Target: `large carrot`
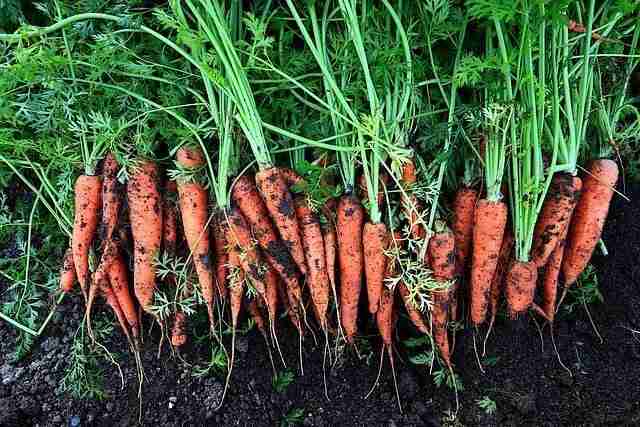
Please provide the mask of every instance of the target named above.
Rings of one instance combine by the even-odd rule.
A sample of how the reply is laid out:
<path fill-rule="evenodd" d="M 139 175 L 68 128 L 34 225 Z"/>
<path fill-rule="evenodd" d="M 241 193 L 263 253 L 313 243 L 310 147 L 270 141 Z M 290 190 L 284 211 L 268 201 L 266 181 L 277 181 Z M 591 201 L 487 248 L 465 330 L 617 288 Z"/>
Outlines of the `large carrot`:
<path fill-rule="evenodd" d="M 473 230 L 473 245 L 470 295 L 471 319 L 474 325 L 480 325 L 485 319 L 489 301 L 491 282 L 496 268 L 507 219 L 507 207 L 504 202 L 481 199 L 476 206 Z"/>
<path fill-rule="evenodd" d="M 360 202 L 354 194 L 341 196 L 337 209 L 337 234 L 340 275 L 340 313 L 341 321 L 346 333 L 347 342 L 352 343 L 357 331 L 357 313 L 362 281 L 363 265 L 362 233 L 364 216 L 364 210 Z"/>
<path fill-rule="evenodd" d="M 214 330 L 215 320 L 213 307 L 215 294 L 210 254 L 209 230 L 207 229 L 208 219 L 208 192 L 200 182 L 179 179 L 178 183 L 179 205 L 185 237 L 191 253 L 203 297 L 207 307 L 211 329 Z M 205 161 L 202 151 L 198 148 L 182 146 L 176 153 L 176 162 L 181 168 L 193 170 L 203 166 Z"/>
<path fill-rule="evenodd" d="M 516 318 L 527 310 L 532 306 L 538 273 L 536 264 L 531 261 L 525 262 L 514 259 L 511 263 L 507 272 L 505 293 L 508 306 L 509 312 L 511 318 Z"/>
<path fill-rule="evenodd" d="M 450 230 L 446 229 L 434 234 L 429 243 L 428 250 L 429 263 L 433 272 L 436 281 L 444 284 L 451 281 L 455 278 L 456 272 L 455 241 L 454 235 Z M 446 364 L 450 366 L 450 353 L 447 327 L 450 304 L 454 297 L 451 288 L 455 287 L 451 285 L 450 289 L 433 292 L 433 307 L 432 312 L 433 334 L 434 340 L 440 351 L 442 357 Z"/>
<path fill-rule="evenodd" d="M 565 282 L 565 287 L 571 286 L 577 279 L 587 265 L 600 238 L 608 212 L 614 188 L 618 178 L 618 166 L 613 160 L 601 159 L 592 162 L 584 179 L 582 194 L 575 208 L 567 239 L 567 244 L 562 264 L 562 270 Z"/>
<path fill-rule="evenodd" d="M 155 163 L 147 160 L 142 162 L 133 169 L 127 184 L 127 192 L 131 226 L 134 244 L 134 286 L 135 294 L 143 310 L 149 312 L 152 305 L 156 284 L 155 280 L 156 272 L 154 260 L 158 256 L 162 239 L 163 226 L 160 195 L 158 191 L 158 171 Z"/>
<path fill-rule="evenodd" d="M 128 270 L 122 256 L 117 252 L 108 267 L 107 271 L 110 285 L 121 309 L 126 319 L 132 334 L 135 343 L 137 344 L 140 328 L 138 315 L 133 298 L 130 292 L 129 285 Z"/>
<path fill-rule="evenodd" d="M 73 253 L 73 259 L 77 278 L 86 301 L 88 297 L 87 288 L 90 280 L 89 271 L 89 254 L 98 224 L 101 199 L 101 177 L 97 176 L 82 175 L 77 178 L 74 189 L 75 209 L 75 213 L 71 245 Z"/>
<path fill-rule="evenodd" d="M 389 235 L 386 225 L 382 223 L 375 224 L 370 222 L 364 224 L 362 235 L 362 241 L 364 261 L 364 267 L 368 299 L 368 306 L 370 314 L 374 314 L 377 312 L 384 283 L 385 274 L 387 269 L 387 257 L 384 251 L 388 247 Z"/>
<path fill-rule="evenodd" d="M 475 209 L 478 196 L 478 192 L 474 189 L 466 186 L 461 188 L 457 191 L 453 205 L 454 217 L 452 225 L 452 229 L 455 237 L 456 255 L 457 262 L 456 265 L 459 275 L 463 277 L 466 268 L 468 257 L 472 248 L 473 230 L 475 214 Z"/>
<path fill-rule="evenodd" d="M 75 267 L 73 263 L 73 255 L 72 248 L 68 248 L 64 255 L 63 262 L 60 273 L 60 288 L 62 292 L 68 293 L 72 291 L 76 278 L 76 272 Z"/>
<path fill-rule="evenodd" d="M 327 312 L 329 301 L 330 285 L 326 265 L 326 260 L 322 235 L 319 221 L 316 214 L 311 210 L 305 197 L 301 196 L 296 198 L 294 202 L 296 214 L 301 231 L 307 266 L 307 281 L 310 291 L 312 300 L 321 328 L 326 331 L 327 323 Z"/>
<path fill-rule="evenodd" d="M 261 248 L 269 265 L 279 274 L 285 285 L 287 296 L 287 302 L 299 321 L 301 312 L 301 289 L 296 264 L 284 243 L 277 235 L 269 215 L 268 210 L 252 179 L 247 176 L 241 176 L 237 181 L 233 189 L 232 196 L 234 201 L 251 227 L 253 234 Z"/>
<path fill-rule="evenodd" d="M 540 268 L 546 264 L 552 252 L 556 247 L 569 224 L 575 207 L 580 195 L 582 186 L 582 182 L 578 176 L 574 177 L 569 174 L 559 173 L 554 175 L 542 209 L 539 216 L 534 232 L 532 252 L 532 260 Z"/>
<path fill-rule="evenodd" d="M 291 194 L 287 185 L 283 178 L 279 173 L 277 168 L 272 167 L 259 171 L 255 176 L 256 185 L 260 192 L 271 217 L 273 220 L 280 235 L 296 264 L 302 273 L 306 275 L 306 269 L 303 245 Z"/>

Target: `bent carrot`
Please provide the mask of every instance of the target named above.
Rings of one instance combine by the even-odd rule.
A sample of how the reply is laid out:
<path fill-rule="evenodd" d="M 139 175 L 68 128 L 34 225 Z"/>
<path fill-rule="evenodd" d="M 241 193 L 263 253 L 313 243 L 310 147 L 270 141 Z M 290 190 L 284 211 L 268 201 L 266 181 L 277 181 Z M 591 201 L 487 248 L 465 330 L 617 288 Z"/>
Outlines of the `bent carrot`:
<path fill-rule="evenodd" d="M 549 321 L 553 322 L 555 316 L 559 274 L 560 274 L 562 262 L 566 245 L 566 236 L 569 228 L 567 227 L 557 243 L 556 247 L 552 252 L 546 264 L 543 276 L 542 303 L 541 307 Z"/>
<path fill-rule="evenodd" d="M 474 219 L 478 193 L 475 189 L 466 186 L 461 188 L 457 191 L 453 205 L 454 217 L 452 225 L 452 229 L 455 237 L 457 268 L 458 275 L 463 276 L 466 269 L 468 257 L 472 248 Z"/>
<path fill-rule="evenodd" d="M 227 237 L 227 243 L 235 246 L 238 250 L 240 255 L 239 262 L 246 276 L 251 282 L 260 296 L 264 299 L 265 291 L 264 277 L 267 270 L 267 266 L 263 264 L 260 253 L 257 248 L 251 235 L 248 224 L 238 209 L 234 207 L 229 212 L 227 217 L 229 230 Z"/>
<path fill-rule="evenodd" d="M 326 262 L 323 239 L 319 221 L 316 215 L 310 208 L 305 197 L 298 197 L 294 200 L 296 215 L 300 226 L 307 267 L 307 282 L 309 286 L 311 297 L 321 328 L 325 330 L 327 326 L 327 313 L 329 301 L 329 278 L 327 274 Z"/>
<path fill-rule="evenodd" d="M 150 312 L 156 286 L 156 269 L 154 261 L 159 253 L 162 237 L 163 226 L 160 195 L 158 191 L 158 172 L 156 164 L 151 161 L 144 161 L 132 171 L 127 184 L 127 190 L 131 227 L 134 244 L 134 286 L 135 294 L 143 310 Z"/>
<path fill-rule="evenodd" d="M 403 300 L 409 318 L 414 325 L 418 330 L 420 332 L 424 334 L 430 334 L 430 330 L 424 320 L 422 314 L 418 308 L 414 306 L 413 302 L 411 299 L 409 290 L 404 282 L 400 282 L 398 285 L 400 294 Z"/>
<path fill-rule="evenodd" d="M 552 252 L 556 247 L 569 224 L 575 207 L 580 195 L 582 186 L 582 182 L 579 177 L 574 177 L 569 174 L 559 173 L 554 175 L 544 204 L 540 213 L 534 232 L 532 251 L 532 260 L 540 268 L 546 264 Z"/>
<path fill-rule="evenodd" d="M 538 275 L 537 270 L 537 266 L 531 261 L 525 262 L 517 260 L 513 260 L 507 273 L 505 293 L 509 311 L 510 317 L 515 318 L 530 308 L 533 302 L 534 294 Z"/>
<path fill-rule="evenodd" d="M 482 199 L 477 203 L 475 211 L 472 248 L 473 246 L 472 261 L 470 299 L 472 323 L 477 326 L 485 320 L 489 300 L 491 281 L 494 275 L 496 268 L 507 220 L 507 207 L 505 202 Z"/>
<path fill-rule="evenodd" d="M 255 175 L 256 184 L 261 194 L 268 211 L 276 226 L 282 239 L 299 269 L 304 274 L 306 274 L 306 269 L 303 245 L 293 203 L 293 200 L 286 183 L 275 167 L 271 167 L 260 171 Z"/>
<path fill-rule="evenodd" d="M 357 313 L 362 281 L 363 265 L 362 233 L 364 216 L 364 211 L 360 202 L 354 194 L 341 196 L 337 209 L 337 234 L 340 275 L 340 313 L 341 321 L 346 333 L 347 342 L 352 343 L 357 331 Z"/>
<path fill-rule="evenodd" d="M 592 162 L 584 179 L 582 194 L 575 208 L 568 235 L 562 267 L 566 287 L 572 286 L 587 265 L 600 238 L 608 212 L 613 193 L 618 177 L 618 166 L 613 160 L 601 159 Z"/>
<path fill-rule="evenodd" d="M 107 271 L 110 285 L 128 324 L 135 342 L 137 345 L 137 340 L 139 336 L 139 320 L 134 301 L 130 292 L 129 285 L 128 270 L 122 257 L 119 253 L 116 253 L 112 261 L 109 265 Z"/>
<path fill-rule="evenodd" d="M 68 293 L 72 291 L 76 278 L 76 272 L 75 267 L 73 263 L 73 253 L 72 248 L 68 248 L 64 255 L 63 262 L 60 273 L 60 290 L 63 292 Z"/>
<path fill-rule="evenodd" d="M 87 289 L 90 280 L 89 273 L 89 253 L 98 224 L 98 214 L 100 209 L 101 199 L 101 177 L 97 176 L 82 175 L 77 178 L 74 189 L 75 209 L 74 223 L 72 234 L 72 241 L 73 259 L 77 278 L 86 301 L 88 296 Z"/>
<path fill-rule="evenodd" d="M 210 246 L 208 224 L 208 192 L 200 182 L 179 180 L 177 184 L 179 199 L 179 205 L 184 233 L 193 261 L 204 300 L 207 307 L 211 330 L 215 328 L 215 320 L 213 307 L 215 295 L 210 255 Z M 176 163 L 184 169 L 195 169 L 203 166 L 205 161 L 203 153 L 199 148 L 182 146 L 176 153 Z"/>

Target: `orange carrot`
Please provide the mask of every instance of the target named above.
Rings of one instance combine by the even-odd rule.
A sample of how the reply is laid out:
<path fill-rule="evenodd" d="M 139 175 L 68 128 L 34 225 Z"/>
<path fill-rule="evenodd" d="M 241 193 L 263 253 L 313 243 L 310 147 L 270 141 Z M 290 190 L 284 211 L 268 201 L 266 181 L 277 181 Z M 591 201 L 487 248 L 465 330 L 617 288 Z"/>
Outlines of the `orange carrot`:
<path fill-rule="evenodd" d="M 187 317 L 182 311 L 177 311 L 175 314 L 173 326 L 171 332 L 171 342 L 174 347 L 180 347 L 187 343 L 186 323 Z"/>
<path fill-rule="evenodd" d="M 401 281 L 398 285 L 400 294 L 402 298 L 408 315 L 410 319 L 419 332 L 426 334 L 430 334 L 430 330 L 426 324 L 419 309 L 414 306 L 413 302 L 410 297 L 410 292 L 405 283 Z"/>
<path fill-rule="evenodd" d="M 251 227 L 254 236 L 262 249 L 268 263 L 278 274 L 283 281 L 286 288 L 287 302 L 298 317 L 301 310 L 301 291 L 296 264 L 284 243 L 277 235 L 269 216 L 267 208 L 251 178 L 245 176 L 238 178 L 232 193 L 233 199 Z"/>
<path fill-rule="evenodd" d="M 421 240 L 425 238 L 426 234 L 424 225 L 420 223 L 420 213 L 422 209 L 421 204 L 413 192 L 412 188 L 417 182 L 416 168 L 413 161 L 410 160 L 402 166 L 402 185 L 403 183 L 405 193 L 402 194 L 402 207 L 405 216 L 409 222 L 410 229 L 409 233 L 414 239 Z"/>
<path fill-rule="evenodd" d="M 149 312 L 152 304 L 156 285 L 155 279 L 156 269 L 154 262 L 159 253 L 162 237 L 163 226 L 160 195 L 158 191 L 158 172 L 156 164 L 151 161 L 144 161 L 132 171 L 127 184 L 127 192 L 134 245 L 134 286 L 135 294 L 143 310 Z"/>
<path fill-rule="evenodd" d="M 566 244 L 566 236 L 569 229 L 567 226 L 564 232 L 557 243 L 556 248 L 552 251 L 545 267 L 543 278 L 542 301 L 542 308 L 548 320 L 552 323 L 555 317 L 558 281 Z"/>
<path fill-rule="evenodd" d="M 228 253 L 230 270 L 230 275 L 227 280 L 228 286 L 228 294 L 230 298 L 231 317 L 233 330 L 237 328 L 244 292 L 244 285 L 245 273 L 241 266 L 241 257 L 239 247 L 233 243 L 232 243 L 235 239 L 229 235 L 229 249 Z"/>
<path fill-rule="evenodd" d="M 88 296 L 87 289 L 90 280 L 89 273 L 89 253 L 98 224 L 98 214 L 100 209 L 101 199 L 101 177 L 95 176 L 82 175 L 77 178 L 74 191 L 75 201 L 75 213 L 72 237 L 73 260 L 75 265 L 76 273 L 82 292 L 86 300 Z"/>
<path fill-rule="evenodd" d="M 537 279 L 537 266 L 531 261 L 525 262 L 514 259 L 511 263 L 507 272 L 505 292 L 509 313 L 511 318 L 516 318 L 527 310 L 532 306 Z"/>
<path fill-rule="evenodd" d="M 504 286 L 505 275 L 509 266 L 509 262 L 514 244 L 513 234 L 507 230 L 504 235 L 503 241 L 501 246 L 497 265 L 491 284 L 491 292 L 490 305 L 491 319 L 489 329 L 493 325 L 498 310 L 499 298 Z"/>
<path fill-rule="evenodd" d="M 278 231 L 300 271 L 306 275 L 306 269 L 304 251 L 299 226 L 297 221 L 293 204 L 293 200 L 286 183 L 276 167 L 273 167 L 259 171 L 255 176 L 256 184 L 261 194 L 269 213 L 275 224 Z"/>
<path fill-rule="evenodd" d="M 495 272 L 507 219 L 507 207 L 505 203 L 500 201 L 496 202 L 481 198 L 476 205 L 473 230 L 473 243 L 470 298 L 472 324 L 477 325 L 482 323 L 485 319 L 489 301 L 491 282 Z"/>
<path fill-rule="evenodd" d="M 364 215 L 364 210 L 359 200 L 353 194 L 341 196 L 337 208 L 337 234 L 340 275 L 340 318 L 346 333 L 347 342 L 352 343 L 357 331 L 357 314 L 363 274 L 363 258 L 362 235 Z"/>
<path fill-rule="evenodd" d="M 165 194 L 163 200 L 163 247 L 166 254 L 171 257 L 175 257 L 177 242 L 177 238 L 178 234 L 177 229 L 177 209 L 175 203 L 177 188 L 175 181 L 167 181 L 165 188 Z"/>
<path fill-rule="evenodd" d="M 327 270 L 329 282 L 334 293 L 334 299 L 337 300 L 336 289 L 336 249 L 336 234 L 335 229 L 331 223 L 322 228 L 324 248 L 326 261 L 325 262 Z"/>
<path fill-rule="evenodd" d="M 215 256 L 215 273 L 217 290 L 222 300 L 225 300 L 227 296 L 227 290 L 226 281 L 228 256 L 226 239 L 228 226 L 226 220 L 222 211 L 218 211 L 213 215 L 212 232 L 212 237 L 214 242 Z"/>
<path fill-rule="evenodd" d="M 102 238 L 104 242 L 109 241 L 113 238 L 113 234 L 116 228 L 121 204 L 121 197 L 119 189 L 119 184 L 117 180 L 117 174 L 119 166 L 113 153 L 108 152 L 103 162 L 102 183 Z"/>
<path fill-rule="evenodd" d="M 207 231 L 208 215 L 208 194 L 203 185 L 196 181 L 188 181 L 178 180 L 179 204 L 184 234 L 191 253 L 203 297 L 207 307 L 211 330 L 215 328 L 215 321 L 213 305 L 215 295 L 210 255 L 209 229 Z M 184 169 L 196 169 L 203 166 L 205 162 L 203 153 L 199 148 L 182 146 L 176 153 L 176 163 Z"/>
<path fill-rule="evenodd" d="M 125 335 L 134 348 L 137 348 L 137 344 L 132 339 L 128 326 L 127 320 L 125 315 L 122 309 L 119 304 L 118 300 L 111 286 L 107 282 L 102 289 L 102 292 L 105 297 L 107 303 L 112 309 Z"/>
<path fill-rule="evenodd" d="M 265 302 L 269 318 L 271 323 L 275 324 L 277 313 L 278 298 L 279 296 L 278 292 L 279 284 L 279 279 L 277 274 L 273 268 L 268 267 L 265 276 L 264 280 L 265 286 Z"/>
<path fill-rule="evenodd" d="M 532 260 L 540 268 L 546 264 L 553 250 L 554 250 L 569 224 L 575 207 L 579 197 L 582 186 L 582 182 L 579 177 L 574 177 L 568 174 L 558 173 L 553 178 L 544 204 L 539 216 L 534 232 L 532 251 Z"/>
<path fill-rule="evenodd" d="M 76 272 L 75 267 L 73 263 L 73 255 L 72 248 L 68 248 L 64 255 L 62 267 L 60 273 L 60 288 L 62 292 L 68 293 L 72 291 L 76 278 Z"/>
<path fill-rule="evenodd" d="M 588 263 L 601 236 L 611 200 L 618 177 L 618 166 L 613 160 L 601 159 L 592 162 L 584 179 L 582 194 L 575 208 L 568 235 L 568 240 L 562 264 L 562 270 L 565 282 L 565 287 L 571 286 L 578 278 Z"/>
<path fill-rule="evenodd" d="M 374 315 L 377 311 L 384 282 L 385 275 L 387 268 L 387 257 L 384 252 L 389 243 L 388 232 L 385 223 L 375 224 L 368 222 L 364 224 L 362 235 L 362 241 L 364 261 L 364 267 L 368 299 L 369 312 Z"/>
<path fill-rule="evenodd" d="M 458 275 L 463 276 L 466 269 L 467 261 L 472 247 L 474 216 L 478 193 L 475 189 L 468 187 L 463 187 L 458 190 L 453 204 L 454 218 L 452 225 L 455 238 L 456 256 Z"/>
<path fill-rule="evenodd" d="M 128 270 L 122 257 L 119 253 L 116 253 L 112 261 L 109 265 L 107 271 L 111 288 L 126 319 L 132 334 L 135 344 L 139 335 L 139 322 L 138 313 L 134 301 L 130 292 L 129 285 Z"/>
<path fill-rule="evenodd" d="M 289 168 L 283 167 L 278 167 L 279 174 L 280 174 L 289 188 L 298 185 L 304 181 L 295 171 Z"/>
<path fill-rule="evenodd" d="M 307 266 L 307 281 L 310 290 L 312 301 L 321 327 L 324 331 L 327 326 L 327 312 L 329 301 L 330 285 L 326 265 L 326 259 L 325 255 L 321 229 L 317 216 L 310 208 L 305 197 L 297 197 L 294 202 L 296 214 L 301 231 Z"/>
<path fill-rule="evenodd" d="M 433 271 L 435 280 L 442 283 L 448 282 L 454 279 L 456 273 L 455 258 L 455 239 L 453 234 L 450 230 L 446 229 L 434 234 L 429 243 L 428 250 L 429 263 Z M 454 286 L 453 285 L 447 290 L 433 292 L 433 307 L 432 311 L 433 333 L 434 340 L 440 351 L 442 357 L 446 364 L 450 366 L 450 353 L 447 327 L 450 304 L 455 298 L 453 292 Z"/>
<path fill-rule="evenodd" d="M 229 212 L 227 217 L 228 221 L 229 232 L 227 235 L 227 243 L 236 246 L 240 253 L 240 265 L 260 296 L 264 299 L 265 289 L 264 278 L 267 266 L 263 264 L 260 253 L 257 248 L 251 235 L 248 224 L 238 208 L 232 208 Z"/>

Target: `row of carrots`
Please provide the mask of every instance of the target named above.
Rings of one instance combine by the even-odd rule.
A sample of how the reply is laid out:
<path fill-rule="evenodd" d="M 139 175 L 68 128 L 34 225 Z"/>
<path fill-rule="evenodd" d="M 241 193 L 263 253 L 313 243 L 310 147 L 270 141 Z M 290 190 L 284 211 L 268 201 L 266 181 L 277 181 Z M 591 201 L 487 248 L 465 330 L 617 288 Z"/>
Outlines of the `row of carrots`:
<path fill-rule="evenodd" d="M 276 344 L 275 325 L 279 304 L 283 306 L 302 338 L 309 325 L 306 312 L 309 306 L 325 338 L 333 329 L 329 318 L 332 300 L 336 308 L 339 333 L 350 345 L 355 343 L 361 287 L 365 283 L 369 315 L 374 316 L 384 346 L 393 364 L 392 339 L 397 314 L 396 291 L 412 322 L 421 333 L 431 335 L 443 362 L 451 369 L 448 323 L 459 320 L 459 297 L 469 298 L 469 317 L 473 326 L 480 326 L 491 313 L 489 331 L 493 326 L 501 295 L 505 294 L 509 315 L 516 318 L 531 309 L 550 322 L 554 319 L 560 273 L 564 276 L 564 291 L 573 284 L 586 266 L 601 235 L 619 172 L 615 161 L 597 160 L 591 163 L 583 182 L 579 177 L 558 173 L 553 179 L 534 234 L 532 261 L 524 263 L 512 258 L 514 239 L 508 227 L 508 208 L 505 202 L 486 201 L 474 188 L 461 187 L 453 200 L 451 227 L 442 222 L 432 231 L 426 229 L 419 200 L 412 191 L 417 181 L 415 165 L 406 162 L 399 180 L 408 235 L 387 228 L 384 222 L 369 223 L 357 190 L 329 200 L 316 213 L 304 195 L 295 196 L 290 189 L 304 180 L 290 169 L 274 167 L 238 177 L 231 190 L 232 206 L 211 211 L 206 185 L 191 177 L 165 181 L 162 193 L 158 165 L 151 160 L 141 160 L 131 169 L 126 186 L 127 208 L 132 237 L 133 295 L 129 283 L 129 271 L 123 252 L 128 238 L 124 231 L 123 194 L 116 177 L 120 167 L 113 153 L 104 157 L 101 176 L 79 176 L 75 188 L 75 218 L 71 243 L 61 272 L 61 289 L 69 293 L 77 280 L 86 301 L 88 318 L 96 295 L 104 296 L 133 347 L 139 350 L 140 320 L 137 306 L 151 315 L 157 279 L 156 261 L 161 251 L 174 256 L 178 240 L 185 239 L 207 310 L 213 335 L 219 320 L 215 308 L 229 303 L 232 331 L 236 330 L 243 305 L 267 340 L 267 330 Z M 401 280 L 403 265 L 396 255 L 410 239 L 423 242 L 426 248 L 422 261 L 430 270 L 432 280 L 443 285 L 432 292 L 428 314 L 417 308 L 408 285 Z M 205 157 L 198 147 L 184 146 L 177 151 L 176 162 L 181 170 L 197 170 L 205 165 Z M 179 347 L 187 341 L 184 313 L 176 312 L 172 332 L 172 344 Z M 540 306 L 534 302 L 539 269 L 543 269 Z M 90 271 L 89 254 L 95 245 L 99 254 L 97 267 Z M 256 298 L 246 299 L 247 283 L 256 291 Z M 233 366 L 234 348 L 232 343 L 229 375 Z M 389 186 L 388 176 L 382 187 Z M 304 300 L 308 289 L 309 303 Z"/>

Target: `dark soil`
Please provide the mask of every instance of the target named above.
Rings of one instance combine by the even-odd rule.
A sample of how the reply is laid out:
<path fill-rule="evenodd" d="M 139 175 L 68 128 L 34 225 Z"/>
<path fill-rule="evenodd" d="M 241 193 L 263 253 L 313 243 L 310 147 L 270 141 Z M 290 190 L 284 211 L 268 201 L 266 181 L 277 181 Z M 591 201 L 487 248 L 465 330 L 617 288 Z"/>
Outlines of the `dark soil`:
<path fill-rule="evenodd" d="M 514 323 L 500 318 L 486 348 L 494 362 L 481 373 L 476 362 L 471 329 L 458 334 L 454 359 L 464 387 L 459 396 L 460 408 L 456 424 L 446 416 L 446 411 L 455 411 L 455 395 L 444 386 L 437 388 L 426 369 L 409 364 L 401 347 L 404 363 L 396 358 L 399 388 L 405 413 L 398 412 L 389 369 L 383 369 L 381 383 L 368 400 L 363 399 L 376 377 L 380 342 L 372 339 L 373 353 L 366 361 L 350 356 L 343 365 L 328 374 L 329 402 L 323 395 L 322 346 L 314 346 L 310 337 L 305 341 L 304 376 L 297 376 L 284 393 L 277 393 L 271 385 L 272 373 L 261 336 L 254 331 L 238 338 L 237 360 L 229 393 L 221 410 L 215 413 L 223 388 L 223 380 L 217 377 L 195 378 L 191 371 L 165 351 L 160 359 L 156 358 L 157 335 L 148 339 L 142 356 L 146 375 L 142 398 L 142 425 L 245 425 L 268 426 L 279 425 L 287 414 L 297 408 L 304 410 L 302 424 L 318 426 L 351 425 L 374 426 L 551 426 L 640 425 L 640 334 L 634 335 L 629 329 L 640 329 L 640 204 L 617 197 L 603 236 L 610 254 L 606 258 L 597 253 L 594 260 L 605 304 L 593 304 L 590 309 L 604 342 L 600 343 L 583 308 L 578 307 L 573 314 L 559 316 L 555 328 L 558 351 L 572 376 L 559 364 L 550 339 L 548 327 L 543 330 L 544 350 L 535 324 L 530 317 Z M 117 332 L 107 345 L 122 352 L 126 386 L 122 390 L 117 372 L 111 365 L 104 365 L 106 396 L 103 401 L 73 399 L 60 391 L 59 385 L 68 362 L 72 337 L 80 320 L 80 297 L 65 299 L 51 325 L 28 358 L 15 364 L 9 363 L 16 332 L 6 323 L 0 323 L 0 426 L 43 426 L 90 425 L 126 426 L 136 424 L 139 413 L 135 365 L 123 341 Z M 281 344 L 290 367 L 296 371 L 297 337 L 294 330 L 281 321 Z M 496 402 L 497 411 L 489 416 L 476 402 L 487 396 Z M 206 355 L 206 348 L 192 348 L 184 354 L 189 361 Z M 629 194 L 633 201 L 640 198 L 640 187 L 636 186 Z M 410 329 L 404 320 L 400 324 L 401 335 Z"/>

